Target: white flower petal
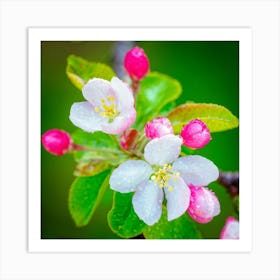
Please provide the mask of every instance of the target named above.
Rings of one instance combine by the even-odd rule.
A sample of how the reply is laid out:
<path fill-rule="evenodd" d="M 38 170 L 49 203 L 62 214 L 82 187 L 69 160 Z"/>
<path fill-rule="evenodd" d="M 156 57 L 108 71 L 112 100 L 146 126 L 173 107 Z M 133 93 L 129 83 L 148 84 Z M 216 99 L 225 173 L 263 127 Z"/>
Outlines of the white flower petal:
<path fill-rule="evenodd" d="M 121 114 L 114 119 L 113 122 L 109 123 L 110 122 L 105 123 L 102 125 L 102 129 L 105 133 L 114 134 L 118 134 L 122 132 L 127 128 L 133 124 L 135 120 L 136 116 L 136 112 L 134 108 L 131 109 L 131 110 L 124 115 Z"/>
<path fill-rule="evenodd" d="M 102 79 L 98 78 L 94 78 L 94 79 L 89 80 L 84 86 L 82 90 L 83 95 L 85 99 L 89 101 L 94 107 L 96 106 L 100 108 L 102 106 L 101 99 L 105 98 L 105 101 L 108 96 L 112 96 L 115 97 L 114 91 L 113 90 L 109 81 Z"/>
<path fill-rule="evenodd" d="M 220 234 L 220 239 L 239 239 L 239 221 L 232 217 L 228 217 L 226 221 L 226 223 L 223 228 Z"/>
<path fill-rule="evenodd" d="M 167 200 L 167 204 L 168 220 L 169 221 L 173 220 L 179 217 L 184 213 L 185 213 L 189 205 L 190 201 L 190 191 L 188 187 L 184 182 L 182 178 L 178 177 L 177 180 L 172 179 L 168 180 L 168 187 L 165 188 L 165 195 Z M 172 187 L 172 190 L 169 190 L 170 187 Z"/>
<path fill-rule="evenodd" d="M 219 174 L 218 169 L 213 162 L 203 157 L 198 155 L 183 157 L 176 160 L 173 164 L 173 170 L 179 172 L 181 177 L 182 177 L 187 185 L 200 186 L 206 186 L 210 183 L 218 178 Z"/>
<path fill-rule="evenodd" d="M 113 89 L 116 96 L 118 102 L 117 105 L 119 112 L 124 112 L 128 109 L 132 109 L 130 108 L 134 107 L 134 99 L 133 94 L 131 90 L 128 85 L 116 77 L 113 77 L 111 81 L 111 85 Z"/>
<path fill-rule="evenodd" d="M 73 124 L 82 129 L 85 131 L 89 132 L 100 131 L 101 129 L 101 124 L 107 121 L 106 120 L 106 119 L 99 116 L 94 110 L 93 106 L 88 102 L 77 102 L 79 103 L 74 103 L 71 108 L 69 117 Z"/>
<path fill-rule="evenodd" d="M 149 181 L 148 180 L 153 171 L 151 166 L 142 160 L 128 160 L 120 165 L 119 167 L 114 170 L 111 176 L 109 181 L 110 185 L 110 188 L 114 190 L 122 193 L 126 193 L 131 192 L 136 190 L 138 185 L 145 181 Z"/>
<path fill-rule="evenodd" d="M 224 239 L 239 239 L 239 222 L 237 221 L 233 222 L 231 222 L 228 226 L 224 236 Z"/>
<path fill-rule="evenodd" d="M 173 135 L 165 135 L 160 138 L 156 138 L 149 142 L 146 146 L 144 152 L 144 157 L 150 164 L 155 165 L 164 165 L 165 163 L 169 163 L 175 161 L 173 160 L 177 159 L 180 153 L 181 149 L 182 140 L 180 137 Z"/>
<path fill-rule="evenodd" d="M 140 219 L 144 221 L 147 225 L 151 226 L 157 222 L 160 218 L 162 213 L 163 191 L 158 187 L 150 180 L 147 182 L 143 183 L 135 193 L 133 197 L 132 202 L 134 209 L 134 210 Z"/>

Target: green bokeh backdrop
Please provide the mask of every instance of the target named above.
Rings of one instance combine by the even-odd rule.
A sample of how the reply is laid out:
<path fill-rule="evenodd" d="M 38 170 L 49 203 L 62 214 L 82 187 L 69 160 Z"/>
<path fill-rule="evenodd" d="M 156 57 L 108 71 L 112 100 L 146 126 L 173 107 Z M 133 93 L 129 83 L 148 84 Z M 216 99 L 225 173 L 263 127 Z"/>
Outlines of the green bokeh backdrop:
<path fill-rule="evenodd" d="M 166 74 L 178 80 L 183 88 L 183 93 L 176 103 L 180 104 L 189 101 L 220 104 L 229 109 L 234 115 L 239 116 L 239 42 L 208 41 L 194 42 L 189 41 L 179 42 L 152 42 L 137 42 L 137 45 L 144 49 L 150 60 L 151 70 Z M 77 128 L 69 120 L 70 107 L 75 102 L 83 100 L 81 92 L 72 85 L 65 73 L 67 56 L 73 54 L 83 57 L 91 61 L 101 62 L 112 65 L 112 57 L 114 42 L 49 42 L 41 42 L 41 132 L 44 133 L 47 129 L 57 128 L 72 132 Z M 68 193 L 70 186 L 74 179 L 73 173 L 75 165 L 72 155 L 66 155 L 62 157 L 58 157 L 48 154 L 42 147 L 41 160 L 41 238 L 119 238 L 109 230 L 107 223 L 107 213 L 111 207 L 112 192 L 109 188 L 101 204 L 95 213 L 90 223 L 86 227 L 76 228 L 68 209 Z M 212 134 L 212 141 L 205 147 L 196 152 L 212 160 L 222 171 L 235 171 L 239 169 L 239 129 L 234 129 L 229 131 Z M 220 201 L 221 207 L 221 214 L 208 224 L 203 225 L 197 224 L 205 238 L 218 238 L 226 217 L 234 214 L 231 199 L 222 186 L 212 183 L 209 187 L 215 191 Z"/>

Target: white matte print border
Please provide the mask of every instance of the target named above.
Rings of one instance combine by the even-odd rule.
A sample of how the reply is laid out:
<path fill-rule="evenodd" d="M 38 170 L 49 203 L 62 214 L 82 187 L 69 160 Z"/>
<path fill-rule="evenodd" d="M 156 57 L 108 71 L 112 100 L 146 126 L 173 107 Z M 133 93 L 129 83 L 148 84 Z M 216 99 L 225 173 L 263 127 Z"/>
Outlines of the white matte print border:
<path fill-rule="evenodd" d="M 166 252 L 187 253 L 198 252 L 250 252 L 252 248 L 252 119 L 252 32 L 250 28 L 211 28 L 163 27 L 159 28 L 153 27 L 135 27 L 127 28 L 123 27 L 101 28 L 46 28 L 34 27 L 28 29 L 28 122 L 28 175 L 29 179 L 28 186 L 28 252 L 91 252 L 95 253 L 106 252 L 157 252 L 161 253 Z M 212 239 L 202 240 L 135 240 L 67 239 L 41 239 L 41 150 L 41 94 L 41 41 L 119 41 L 121 40 L 144 41 L 239 41 L 239 87 L 240 137 L 239 147 L 240 177 L 240 190 L 242 198 L 240 202 L 240 238 L 236 240 L 216 240 Z"/>

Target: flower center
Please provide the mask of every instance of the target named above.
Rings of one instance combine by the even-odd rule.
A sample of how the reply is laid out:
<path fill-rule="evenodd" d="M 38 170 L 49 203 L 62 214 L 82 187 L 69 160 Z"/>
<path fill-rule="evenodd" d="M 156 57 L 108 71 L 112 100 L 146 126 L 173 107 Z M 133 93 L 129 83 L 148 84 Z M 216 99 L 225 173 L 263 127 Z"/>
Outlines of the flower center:
<path fill-rule="evenodd" d="M 172 178 L 174 181 L 178 181 L 179 173 L 180 172 L 173 172 L 173 168 L 171 164 L 164 164 L 164 166 L 159 168 L 151 177 L 151 180 L 161 188 L 166 187 L 170 191 L 174 190 L 172 186 L 168 184 L 168 180 Z"/>
<path fill-rule="evenodd" d="M 99 113 L 100 116 L 104 117 L 109 119 L 109 121 L 113 121 L 114 118 L 119 115 L 119 113 L 116 107 L 115 100 L 114 96 L 107 96 L 106 101 L 105 98 L 101 98 L 101 107 L 97 107 L 97 106 L 94 108 L 95 112 Z"/>

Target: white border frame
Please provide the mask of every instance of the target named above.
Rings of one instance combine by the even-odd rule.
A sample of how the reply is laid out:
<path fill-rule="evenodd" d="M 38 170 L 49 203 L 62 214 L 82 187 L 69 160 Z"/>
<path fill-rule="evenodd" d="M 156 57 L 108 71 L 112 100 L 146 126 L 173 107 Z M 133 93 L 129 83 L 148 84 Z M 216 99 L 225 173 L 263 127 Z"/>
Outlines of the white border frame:
<path fill-rule="evenodd" d="M 252 80 L 251 74 L 252 64 L 251 30 L 247 28 L 170 28 L 166 27 L 160 28 L 142 28 L 137 28 L 29 28 L 28 32 L 29 38 L 29 99 L 29 124 L 29 204 L 29 243 L 28 247 L 30 252 L 250 252 L 252 243 L 251 230 L 252 213 L 251 208 L 252 170 L 252 151 L 251 147 L 252 139 L 252 92 L 251 88 Z M 89 239 L 85 240 L 75 239 L 41 239 L 41 197 L 40 186 L 41 182 L 40 173 L 40 124 L 41 117 L 40 110 L 41 106 L 40 99 L 41 80 L 40 76 L 41 68 L 41 41 L 107 41 L 125 40 L 142 41 L 239 41 L 239 71 L 240 149 L 239 157 L 240 167 L 240 240 L 222 240 L 216 239 L 208 240 L 117 240 Z"/>
<path fill-rule="evenodd" d="M 208 279 L 223 280 L 230 279 L 279 280 L 280 246 L 279 238 L 280 234 L 279 145 L 280 110 L 279 81 L 280 74 L 279 53 L 280 45 L 279 4 L 278 0 L 164 0 L 119 1 L 115 0 L 90 1 L 84 0 L 43 0 L 39 1 L 25 0 L 0 0 L 0 149 L 0 280 L 7 280 L 56 280 L 60 279 L 75 280 L 110 280 L 155 279 L 159 280 Z M 253 240 L 251 253 L 225 253 L 143 254 L 106 254 L 77 253 L 73 254 L 39 253 L 34 254 L 27 251 L 27 86 L 27 28 L 33 26 L 58 27 L 117 26 L 150 26 L 225 27 L 251 27 L 253 34 L 253 105 L 253 199 L 252 203 L 253 215 Z"/>

